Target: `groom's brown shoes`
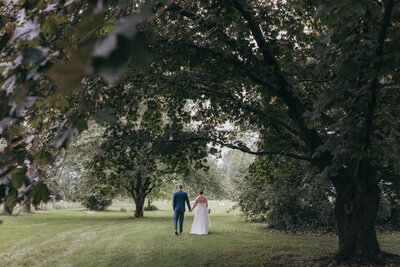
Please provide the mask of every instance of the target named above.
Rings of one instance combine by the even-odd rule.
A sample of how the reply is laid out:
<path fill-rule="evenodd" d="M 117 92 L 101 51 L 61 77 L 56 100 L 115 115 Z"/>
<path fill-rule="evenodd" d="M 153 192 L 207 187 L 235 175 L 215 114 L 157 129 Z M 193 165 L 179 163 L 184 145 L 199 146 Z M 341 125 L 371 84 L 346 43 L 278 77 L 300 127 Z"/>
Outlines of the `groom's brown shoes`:
<path fill-rule="evenodd" d="M 178 235 L 178 233 L 179 232 L 175 231 L 175 235 Z"/>

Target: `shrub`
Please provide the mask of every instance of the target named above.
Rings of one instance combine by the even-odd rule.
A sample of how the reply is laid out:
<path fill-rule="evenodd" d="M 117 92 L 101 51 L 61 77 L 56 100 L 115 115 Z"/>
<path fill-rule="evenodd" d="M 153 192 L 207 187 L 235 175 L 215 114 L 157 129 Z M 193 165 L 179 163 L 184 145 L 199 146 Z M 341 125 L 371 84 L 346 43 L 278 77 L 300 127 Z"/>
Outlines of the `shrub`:
<path fill-rule="evenodd" d="M 250 165 L 249 173 L 242 182 L 242 189 L 239 198 L 239 205 L 243 215 L 247 220 L 263 222 L 267 224 L 267 228 L 286 231 L 320 231 L 331 232 L 336 231 L 336 226 L 334 210 L 335 200 L 335 193 L 331 184 L 325 180 L 318 176 L 318 170 L 314 170 L 305 164 L 286 159 L 259 160 Z M 387 229 L 400 230 L 400 212 L 399 187 L 389 184 L 381 184 L 382 193 L 375 226 L 379 229 Z"/>
<path fill-rule="evenodd" d="M 393 197 L 392 196 L 383 194 L 380 201 L 378 213 L 377 215 L 376 226 L 379 229 L 385 229 L 400 230 L 400 201 Z"/>
<path fill-rule="evenodd" d="M 83 205 L 87 208 L 92 211 L 102 211 L 104 210 L 112 204 L 112 200 L 109 198 L 93 193 L 95 194 L 91 194 L 84 196 L 82 205 Z"/>
<path fill-rule="evenodd" d="M 144 207 L 144 210 L 147 211 L 155 211 L 159 209 L 154 205 L 148 205 Z"/>
<path fill-rule="evenodd" d="M 262 161 L 258 160 L 251 165 L 249 175 L 246 176 L 242 184 L 242 188 L 239 198 L 239 203 L 243 216 L 247 219 L 254 221 L 266 222 L 268 228 L 286 231 L 324 231 L 328 232 L 335 231 L 335 219 L 333 210 L 334 204 L 327 192 L 330 186 L 329 184 L 320 179 L 315 179 L 316 175 L 313 169 L 306 165 L 290 160 L 280 159 L 278 160 Z"/>

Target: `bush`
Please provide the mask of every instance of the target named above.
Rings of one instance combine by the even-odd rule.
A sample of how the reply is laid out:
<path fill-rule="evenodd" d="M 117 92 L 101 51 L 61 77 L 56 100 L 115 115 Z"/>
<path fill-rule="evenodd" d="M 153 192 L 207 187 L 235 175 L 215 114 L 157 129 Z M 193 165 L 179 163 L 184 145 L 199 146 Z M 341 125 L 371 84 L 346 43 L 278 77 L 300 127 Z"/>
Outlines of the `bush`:
<path fill-rule="evenodd" d="M 400 201 L 389 195 L 382 195 L 379 206 L 378 215 L 377 213 L 376 227 L 379 229 L 383 229 L 400 230 Z"/>
<path fill-rule="evenodd" d="M 83 205 L 88 209 L 92 211 L 102 211 L 104 210 L 112 204 L 112 200 L 106 197 L 102 196 L 98 194 L 89 194 L 89 195 L 84 196 L 82 205 Z"/>
<path fill-rule="evenodd" d="M 251 165 L 249 175 L 246 176 L 242 184 L 242 189 L 239 198 L 239 203 L 243 216 L 247 219 L 254 221 L 265 222 L 268 228 L 286 231 L 319 231 L 330 232 L 335 231 L 334 203 L 326 192 L 330 185 L 324 182 L 320 179 L 315 179 L 316 175 L 313 169 L 305 164 L 285 159 L 280 159 L 276 160 L 258 160 Z"/>
<path fill-rule="evenodd" d="M 154 205 L 148 205 L 144 207 L 144 210 L 147 211 L 155 211 L 159 209 Z"/>
<path fill-rule="evenodd" d="M 335 191 L 329 181 L 322 179 L 318 171 L 305 163 L 298 162 L 288 159 L 267 159 L 259 158 L 249 167 L 249 173 L 242 182 L 241 186 L 242 190 L 239 196 L 239 204 L 243 216 L 248 220 L 266 223 L 268 228 L 285 231 L 313 231 L 336 232 L 336 223 L 334 211 L 335 199 Z M 376 229 L 385 229 L 400 230 L 400 184 L 392 183 L 380 184 L 382 193 L 376 220 Z M 398 176 L 394 176 L 393 181 L 399 180 Z"/>

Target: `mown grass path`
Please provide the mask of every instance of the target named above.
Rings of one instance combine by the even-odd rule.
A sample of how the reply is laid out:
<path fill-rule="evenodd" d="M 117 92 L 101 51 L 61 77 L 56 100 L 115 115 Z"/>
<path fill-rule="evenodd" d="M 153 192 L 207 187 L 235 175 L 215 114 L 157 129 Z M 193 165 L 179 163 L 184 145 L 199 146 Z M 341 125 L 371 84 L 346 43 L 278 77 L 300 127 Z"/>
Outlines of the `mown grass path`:
<path fill-rule="evenodd" d="M 83 209 L 49 211 L 16 217 L 2 217 L 3 223 L 0 227 L 0 266 L 192 266 L 230 266 L 295 265 L 308 262 L 313 259 L 333 255 L 337 246 L 337 237 L 322 235 L 296 235 L 267 232 L 263 230 L 262 225 L 242 221 L 238 215 L 226 214 L 215 202 L 213 211 L 211 215 L 212 225 L 209 236 L 198 236 L 188 235 L 194 214 L 186 213 L 183 235 L 175 236 L 173 230 L 172 211 L 167 210 L 146 212 L 144 219 L 130 219 L 131 213 L 118 212 L 119 206 L 114 206 L 112 210 L 93 214 L 85 214 Z M 400 253 L 400 233 L 379 234 L 382 248 L 387 252 Z"/>

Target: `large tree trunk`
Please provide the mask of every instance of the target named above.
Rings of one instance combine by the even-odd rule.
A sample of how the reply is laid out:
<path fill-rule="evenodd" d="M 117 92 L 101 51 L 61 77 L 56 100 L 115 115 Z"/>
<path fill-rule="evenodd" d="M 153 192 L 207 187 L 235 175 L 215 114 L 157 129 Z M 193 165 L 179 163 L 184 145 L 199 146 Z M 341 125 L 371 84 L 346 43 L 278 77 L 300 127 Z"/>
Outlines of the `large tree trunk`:
<path fill-rule="evenodd" d="M 6 215 L 12 215 L 13 211 L 13 208 L 9 207 L 6 202 L 6 200 L 3 204 L 3 214 Z"/>
<path fill-rule="evenodd" d="M 335 212 L 338 226 L 339 244 L 339 250 L 336 256 L 336 260 L 343 261 L 367 262 L 376 263 L 382 263 L 384 259 L 384 254 L 380 249 L 375 230 L 375 223 L 377 215 L 380 198 L 380 191 L 376 177 L 376 169 L 372 167 L 366 158 L 349 167 L 346 172 L 335 185 L 337 193 L 335 208 Z"/>
<path fill-rule="evenodd" d="M 143 210 L 145 201 L 145 197 L 138 196 L 135 200 L 135 203 L 136 207 L 134 217 L 137 218 L 142 218 L 143 216 Z"/>

